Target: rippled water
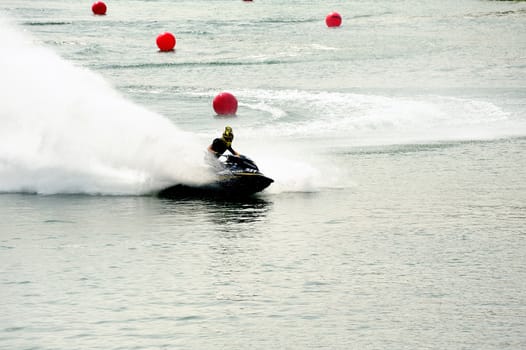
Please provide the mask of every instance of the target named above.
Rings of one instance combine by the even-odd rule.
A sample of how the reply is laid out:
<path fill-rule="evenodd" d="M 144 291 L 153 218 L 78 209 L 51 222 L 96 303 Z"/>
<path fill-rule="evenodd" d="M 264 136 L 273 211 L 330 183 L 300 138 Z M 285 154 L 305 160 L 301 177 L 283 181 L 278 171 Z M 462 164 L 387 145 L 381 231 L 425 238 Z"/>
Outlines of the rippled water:
<path fill-rule="evenodd" d="M 354 164 L 353 178 L 358 183 L 349 189 L 331 189 L 314 193 L 283 193 L 241 202 L 224 202 L 201 200 L 169 201 L 148 197 L 121 197 L 0 195 L 3 312 L 0 320 L 2 348 L 247 348 L 387 348 L 457 348 L 518 349 L 524 346 L 525 233 L 523 224 L 526 217 L 522 141 L 455 144 L 444 147 L 416 147 L 355 151 L 339 157 Z"/>
<path fill-rule="evenodd" d="M 521 349 L 526 347 L 526 230 L 526 170 L 525 3 L 498 1 L 385 2 L 243 1 L 108 1 L 108 16 L 94 17 L 86 4 L 69 1 L 6 0 L 0 3 L 1 29 L 0 190 L 0 349 L 387 349 Z M 253 198 L 238 201 L 205 199 L 163 200 L 151 194 L 165 183 L 194 181 L 202 174 L 202 151 L 227 122 L 234 127 L 236 149 L 253 157 L 265 173 L 276 180 L 268 190 Z M 232 90 L 240 101 L 237 118 L 218 118 L 211 110 L 211 99 L 219 90 Z M 162 54 L 154 46 L 154 37 L 161 31 L 172 30 L 178 39 L 175 52 Z M 324 27 L 324 15 L 336 9 L 343 15 L 343 27 L 333 30 Z"/>

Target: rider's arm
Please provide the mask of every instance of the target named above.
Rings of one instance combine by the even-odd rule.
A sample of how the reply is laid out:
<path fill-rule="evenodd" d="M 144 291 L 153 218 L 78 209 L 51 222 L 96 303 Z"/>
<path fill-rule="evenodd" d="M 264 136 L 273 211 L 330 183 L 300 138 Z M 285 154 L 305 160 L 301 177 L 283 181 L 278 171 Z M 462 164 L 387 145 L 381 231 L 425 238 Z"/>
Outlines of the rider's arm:
<path fill-rule="evenodd" d="M 234 155 L 238 156 L 241 155 L 237 152 L 231 147 L 229 147 L 228 150 Z"/>
<path fill-rule="evenodd" d="M 220 155 L 215 151 L 213 150 L 212 145 L 209 145 L 207 149 L 208 149 L 208 151 L 217 157 Z"/>

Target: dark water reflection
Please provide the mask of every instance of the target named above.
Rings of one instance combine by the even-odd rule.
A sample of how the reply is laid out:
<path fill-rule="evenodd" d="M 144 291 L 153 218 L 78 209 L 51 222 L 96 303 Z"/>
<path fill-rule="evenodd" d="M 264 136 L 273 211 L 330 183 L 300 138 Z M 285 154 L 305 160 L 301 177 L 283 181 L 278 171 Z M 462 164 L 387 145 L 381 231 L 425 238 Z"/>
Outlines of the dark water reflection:
<path fill-rule="evenodd" d="M 254 197 L 249 198 L 227 200 L 225 199 L 205 199 L 201 198 L 197 199 L 163 200 L 161 202 L 164 207 L 163 210 L 167 213 L 183 213 L 190 214 L 198 210 L 200 214 L 206 214 L 210 222 L 218 225 L 233 224 L 248 224 L 260 221 L 264 219 L 272 208 L 273 202 L 264 198 Z"/>

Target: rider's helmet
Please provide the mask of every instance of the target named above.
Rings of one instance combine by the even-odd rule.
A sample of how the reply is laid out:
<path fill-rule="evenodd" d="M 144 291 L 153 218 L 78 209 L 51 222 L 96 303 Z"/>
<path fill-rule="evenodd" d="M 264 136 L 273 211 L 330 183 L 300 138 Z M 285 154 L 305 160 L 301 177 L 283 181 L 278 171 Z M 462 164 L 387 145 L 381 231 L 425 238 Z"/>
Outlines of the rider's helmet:
<path fill-rule="evenodd" d="M 226 126 L 222 136 L 222 139 L 226 142 L 228 147 L 230 147 L 234 137 L 234 135 L 230 126 Z"/>

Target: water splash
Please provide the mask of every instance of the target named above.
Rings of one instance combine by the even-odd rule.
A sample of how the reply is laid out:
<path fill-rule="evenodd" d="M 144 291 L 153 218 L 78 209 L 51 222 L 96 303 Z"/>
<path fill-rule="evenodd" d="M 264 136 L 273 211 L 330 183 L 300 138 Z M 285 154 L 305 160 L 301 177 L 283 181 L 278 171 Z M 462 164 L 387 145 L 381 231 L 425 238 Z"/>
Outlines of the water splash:
<path fill-rule="evenodd" d="M 173 183 L 197 183 L 209 180 L 211 175 L 205 170 L 203 148 L 194 135 L 181 130 L 164 117 L 136 105 L 123 97 L 99 75 L 74 65 L 47 49 L 34 44 L 31 38 L 22 34 L 13 25 L 0 21 L 0 45 L 3 49 L 0 58 L 0 93 L 3 102 L 0 108 L 0 137 L 2 144 L 0 151 L 0 192 L 70 193 L 131 194 L 147 193 Z"/>

